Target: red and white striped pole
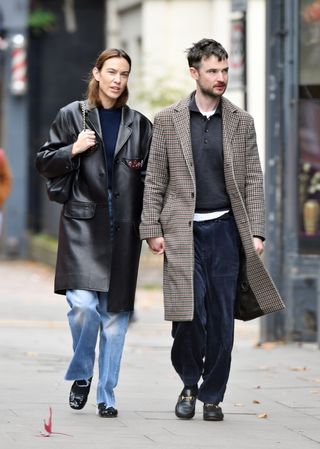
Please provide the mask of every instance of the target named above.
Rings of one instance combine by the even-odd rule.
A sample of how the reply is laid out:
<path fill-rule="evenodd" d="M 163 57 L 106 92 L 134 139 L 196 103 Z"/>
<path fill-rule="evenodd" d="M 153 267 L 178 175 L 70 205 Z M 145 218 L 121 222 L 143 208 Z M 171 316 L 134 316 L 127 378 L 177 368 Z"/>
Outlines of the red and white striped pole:
<path fill-rule="evenodd" d="M 12 58 L 11 71 L 11 79 L 10 88 L 13 95 L 22 95 L 26 93 L 27 89 L 27 64 L 26 45 L 26 41 L 25 37 L 21 34 L 16 34 L 12 39 L 12 47 L 11 54 Z"/>

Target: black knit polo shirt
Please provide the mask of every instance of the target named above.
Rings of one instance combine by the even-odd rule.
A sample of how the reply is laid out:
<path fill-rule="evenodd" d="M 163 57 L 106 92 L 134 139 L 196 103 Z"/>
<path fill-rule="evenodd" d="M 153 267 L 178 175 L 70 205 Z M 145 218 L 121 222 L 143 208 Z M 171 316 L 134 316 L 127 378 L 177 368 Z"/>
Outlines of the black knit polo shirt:
<path fill-rule="evenodd" d="M 219 104 L 215 113 L 209 119 L 200 112 L 196 104 L 194 95 L 191 99 L 189 107 L 190 111 L 191 136 L 196 182 L 196 212 L 208 212 L 217 211 L 230 208 L 230 200 L 226 190 L 224 173 L 223 152 L 222 123 L 221 101 Z"/>

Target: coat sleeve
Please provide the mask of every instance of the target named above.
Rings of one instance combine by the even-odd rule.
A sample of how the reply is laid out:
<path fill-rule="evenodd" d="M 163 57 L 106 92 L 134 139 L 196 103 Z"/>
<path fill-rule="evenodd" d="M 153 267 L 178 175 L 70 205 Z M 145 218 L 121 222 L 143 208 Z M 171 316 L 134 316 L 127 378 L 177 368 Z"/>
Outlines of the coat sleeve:
<path fill-rule="evenodd" d="M 147 169 L 149 158 L 150 147 L 152 138 L 152 124 L 147 118 L 146 121 L 146 130 L 145 132 L 146 136 L 143 140 L 144 144 L 143 153 L 143 167 L 141 171 L 141 176 L 142 182 L 145 182 L 145 180 Z"/>
<path fill-rule="evenodd" d="M 47 178 L 52 178 L 62 176 L 78 168 L 80 159 L 79 157 L 71 157 L 72 146 L 77 139 L 77 135 L 73 134 L 68 123 L 63 108 L 58 113 L 50 129 L 48 141 L 42 146 L 37 154 L 35 164 L 38 171 L 41 175 Z"/>
<path fill-rule="evenodd" d="M 264 198 L 263 177 L 256 140 L 256 134 L 253 119 L 251 118 L 248 126 L 246 140 L 246 168 L 245 191 L 245 201 L 246 209 L 249 219 L 253 236 L 257 236 L 265 238 L 265 209 Z"/>
<path fill-rule="evenodd" d="M 143 204 L 143 208 L 140 227 L 140 238 L 145 239 L 153 237 L 158 237 L 163 235 L 162 228 L 160 222 L 160 216 L 163 208 L 163 204 L 169 178 L 166 143 L 160 116 L 156 116 L 154 121 L 153 134 L 150 150 L 145 183 Z"/>
<path fill-rule="evenodd" d="M 4 157 L 2 161 L 2 164 L 0 164 L 0 207 L 2 206 L 9 195 L 11 190 L 12 184 L 12 178 L 11 173 L 7 159 Z"/>

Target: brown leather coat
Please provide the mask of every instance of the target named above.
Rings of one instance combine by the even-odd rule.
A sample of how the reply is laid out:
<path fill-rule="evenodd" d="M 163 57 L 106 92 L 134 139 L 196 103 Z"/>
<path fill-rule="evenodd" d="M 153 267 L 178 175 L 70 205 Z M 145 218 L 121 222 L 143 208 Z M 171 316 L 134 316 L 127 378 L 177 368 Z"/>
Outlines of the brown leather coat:
<path fill-rule="evenodd" d="M 63 205 L 61 213 L 55 283 L 55 293 L 64 294 L 67 289 L 83 289 L 97 291 L 109 291 L 108 310 L 112 312 L 129 311 L 133 309 L 141 245 L 139 237 L 139 227 L 142 205 L 145 170 L 151 137 L 151 123 L 146 117 L 126 106 L 122 109 L 122 116 L 114 158 L 112 191 L 114 236 L 112 242 L 110 236 L 110 220 L 108 206 L 107 172 L 104 147 L 98 112 L 97 108 L 87 109 L 86 126 L 96 132 L 97 143 L 94 152 L 90 150 L 71 159 L 71 148 L 82 128 L 82 120 L 80 102 L 73 102 L 60 110 L 50 130 L 49 140 L 39 151 L 36 161 L 37 170 L 46 178 L 65 175 L 77 170 L 76 179 L 73 185 L 69 200 Z"/>

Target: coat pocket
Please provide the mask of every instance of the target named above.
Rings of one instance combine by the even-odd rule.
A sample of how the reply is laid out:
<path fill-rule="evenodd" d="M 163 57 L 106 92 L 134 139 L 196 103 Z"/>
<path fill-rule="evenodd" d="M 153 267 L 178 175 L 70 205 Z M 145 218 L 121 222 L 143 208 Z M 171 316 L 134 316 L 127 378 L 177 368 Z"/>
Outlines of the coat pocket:
<path fill-rule="evenodd" d="M 144 162 L 144 160 L 142 159 L 130 159 L 122 158 L 123 163 L 128 167 L 133 170 L 141 170 L 143 166 Z"/>
<path fill-rule="evenodd" d="M 63 212 L 64 216 L 68 218 L 79 219 L 90 219 L 94 217 L 96 208 L 96 204 L 94 203 L 74 201 L 69 201 L 64 205 L 64 209 Z"/>

